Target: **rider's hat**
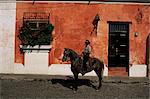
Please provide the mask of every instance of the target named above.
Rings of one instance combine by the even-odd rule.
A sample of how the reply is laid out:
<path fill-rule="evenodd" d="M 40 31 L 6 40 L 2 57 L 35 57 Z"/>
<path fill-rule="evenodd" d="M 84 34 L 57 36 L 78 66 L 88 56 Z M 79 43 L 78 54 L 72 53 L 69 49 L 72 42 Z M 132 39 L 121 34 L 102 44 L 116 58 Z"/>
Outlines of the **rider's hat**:
<path fill-rule="evenodd" d="M 90 44 L 90 41 L 88 40 L 85 41 L 86 44 Z"/>

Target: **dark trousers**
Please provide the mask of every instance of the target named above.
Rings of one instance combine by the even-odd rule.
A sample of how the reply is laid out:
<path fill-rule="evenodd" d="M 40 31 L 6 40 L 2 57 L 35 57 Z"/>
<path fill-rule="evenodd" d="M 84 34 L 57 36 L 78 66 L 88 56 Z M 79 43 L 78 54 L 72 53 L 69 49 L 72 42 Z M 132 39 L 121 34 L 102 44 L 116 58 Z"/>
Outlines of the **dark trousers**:
<path fill-rule="evenodd" d="M 87 69 L 87 64 L 86 64 L 89 59 L 89 53 L 84 53 L 83 58 L 83 66 L 84 70 Z"/>

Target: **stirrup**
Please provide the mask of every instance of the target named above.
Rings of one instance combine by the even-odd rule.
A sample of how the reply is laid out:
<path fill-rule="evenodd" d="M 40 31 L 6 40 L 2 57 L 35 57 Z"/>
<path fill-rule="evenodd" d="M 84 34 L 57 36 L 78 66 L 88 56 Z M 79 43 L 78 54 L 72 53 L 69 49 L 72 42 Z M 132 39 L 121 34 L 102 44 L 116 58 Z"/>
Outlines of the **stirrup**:
<path fill-rule="evenodd" d="M 82 72 L 82 74 L 81 72 L 82 76 L 84 76 L 86 72 Z"/>
<path fill-rule="evenodd" d="M 81 73 L 83 77 L 86 73 L 86 70 L 88 69 L 84 68 L 83 67 L 82 73 Z"/>

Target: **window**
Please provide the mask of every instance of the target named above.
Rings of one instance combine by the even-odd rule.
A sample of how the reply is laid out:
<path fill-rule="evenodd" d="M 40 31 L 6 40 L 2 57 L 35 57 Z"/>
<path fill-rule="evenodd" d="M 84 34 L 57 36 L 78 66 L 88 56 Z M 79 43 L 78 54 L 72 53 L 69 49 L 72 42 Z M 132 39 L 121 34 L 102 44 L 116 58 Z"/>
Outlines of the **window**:
<path fill-rule="evenodd" d="M 41 30 L 39 29 L 43 28 L 47 26 L 48 23 L 49 25 L 49 22 L 50 18 L 49 20 L 50 14 L 49 13 L 41 12 L 24 12 L 23 17 L 23 25 L 27 25 L 31 30 Z"/>
<path fill-rule="evenodd" d="M 48 24 L 48 22 L 46 21 L 34 20 L 36 21 L 29 21 L 25 23 L 27 24 L 24 24 L 29 26 L 31 30 L 39 30 L 47 26 Z"/>
<path fill-rule="evenodd" d="M 49 22 L 49 14 L 43 13 L 25 13 L 23 19 L 23 24 L 21 28 L 20 27 L 20 32 L 19 36 L 18 36 L 22 43 L 22 45 L 29 45 L 33 46 L 38 45 L 47 45 L 51 44 L 52 40 L 53 40 L 52 33 L 54 26 L 50 23 Z"/>

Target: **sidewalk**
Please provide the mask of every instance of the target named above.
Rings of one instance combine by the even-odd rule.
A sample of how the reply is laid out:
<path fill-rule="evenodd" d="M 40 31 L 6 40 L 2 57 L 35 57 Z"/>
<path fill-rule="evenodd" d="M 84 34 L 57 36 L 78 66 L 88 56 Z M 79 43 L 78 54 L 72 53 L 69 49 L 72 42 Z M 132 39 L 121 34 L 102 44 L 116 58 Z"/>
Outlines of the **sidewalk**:
<path fill-rule="evenodd" d="M 38 80 L 36 81 L 40 80 L 39 81 L 45 80 L 43 81 L 47 80 L 45 81 L 50 81 L 50 80 L 55 78 L 56 80 L 56 78 L 59 79 L 73 79 L 73 76 L 68 76 L 52 75 L 42 75 L 26 74 L 0 74 L 0 80 L 22 80 L 29 81 L 33 81 Z M 149 81 L 150 79 L 146 77 L 103 77 L 103 82 L 106 83 L 149 83 Z M 99 79 L 95 76 L 79 76 L 79 79 L 88 79 L 94 81 Z"/>

